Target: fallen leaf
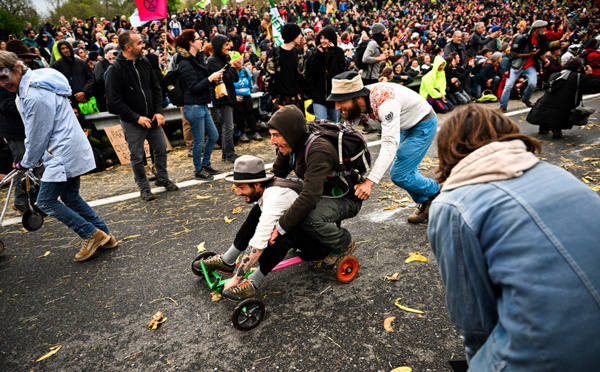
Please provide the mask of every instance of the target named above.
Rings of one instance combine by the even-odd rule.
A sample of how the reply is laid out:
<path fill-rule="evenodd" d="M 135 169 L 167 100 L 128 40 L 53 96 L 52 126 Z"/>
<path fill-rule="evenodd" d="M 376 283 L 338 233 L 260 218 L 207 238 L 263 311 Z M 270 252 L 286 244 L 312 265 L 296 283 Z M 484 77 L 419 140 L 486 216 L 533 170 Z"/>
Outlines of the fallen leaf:
<path fill-rule="evenodd" d="M 210 196 L 206 196 L 198 195 L 197 194 L 196 199 L 205 200 L 211 198 Z"/>
<path fill-rule="evenodd" d="M 427 258 L 420 254 L 420 252 L 413 252 L 409 253 L 409 259 L 408 257 L 405 261 L 405 263 L 409 263 L 415 261 L 427 262 Z"/>
<path fill-rule="evenodd" d="M 382 196 L 377 199 L 380 199 L 381 200 L 393 198 L 392 197 L 391 195 L 385 195 L 387 196 Z"/>
<path fill-rule="evenodd" d="M 383 323 L 384 329 L 388 332 L 393 332 L 393 328 L 392 328 L 391 324 L 396 318 L 395 316 L 391 316 L 384 320 L 384 325 Z"/>
<path fill-rule="evenodd" d="M 164 323 L 167 319 L 167 317 L 163 317 L 162 311 L 158 311 L 153 317 L 151 321 L 147 323 L 146 328 L 154 330 L 156 330 L 160 324 Z"/>
<path fill-rule="evenodd" d="M 384 279 L 391 281 L 398 281 L 399 279 L 400 274 L 398 271 L 391 276 L 385 276 Z"/>
<path fill-rule="evenodd" d="M 59 351 L 62 347 L 62 345 L 57 345 L 50 348 L 51 351 L 39 358 L 35 361 L 37 362 L 41 361 L 53 355 Z"/>
<path fill-rule="evenodd" d="M 230 187 L 230 191 L 235 192 L 236 192 L 237 188 L 235 185 L 232 185 L 232 187 Z"/>
<path fill-rule="evenodd" d="M 244 206 L 240 206 L 238 207 L 237 207 L 231 210 L 232 213 L 234 214 L 238 214 L 242 212 L 244 208 Z"/>
<path fill-rule="evenodd" d="M 398 367 L 390 371 L 391 372 L 412 372 L 412 368 L 405 366 L 401 366 L 403 367 Z"/>
<path fill-rule="evenodd" d="M 423 311 L 410 308 L 404 306 L 400 304 L 400 302 L 401 298 L 399 298 L 393 303 L 402 310 L 418 314 L 424 314 L 424 312 Z"/>
<path fill-rule="evenodd" d="M 141 236 L 141 234 L 137 234 L 137 235 L 128 236 L 122 239 L 122 241 L 123 241 L 139 237 Z"/>
<path fill-rule="evenodd" d="M 222 295 L 215 291 L 214 291 L 212 292 L 211 293 L 211 298 L 213 302 L 217 302 L 221 300 L 222 299 Z"/>
<path fill-rule="evenodd" d="M 200 242 L 202 243 L 198 244 L 197 249 L 197 253 L 200 253 L 205 251 L 206 250 L 204 246 L 205 246 L 205 242 Z"/>
<path fill-rule="evenodd" d="M 51 254 L 51 252 L 50 251 L 46 251 L 43 255 L 36 257 L 36 259 L 45 257 Z"/>
<path fill-rule="evenodd" d="M 392 210 L 400 206 L 401 205 L 392 205 L 392 206 L 384 208 L 382 209 L 385 210 Z"/>
<path fill-rule="evenodd" d="M 597 180 L 591 177 L 587 176 L 586 177 L 582 177 L 582 180 L 587 184 L 589 184 L 590 182 L 594 182 Z"/>
<path fill-rule="evenodd" d="M 400 199 L 393 198 L 392 201 L 396 203 L 403 203 L 408 202 L 411 200 L 407 197 L 404 197 Z"/>
<path fill-rule="evenodd" d="M 224 222 L 228 224 L 231 224 L 236 218 L 229 219 L 228 216 L 225 216 L 224 218 Z"/>

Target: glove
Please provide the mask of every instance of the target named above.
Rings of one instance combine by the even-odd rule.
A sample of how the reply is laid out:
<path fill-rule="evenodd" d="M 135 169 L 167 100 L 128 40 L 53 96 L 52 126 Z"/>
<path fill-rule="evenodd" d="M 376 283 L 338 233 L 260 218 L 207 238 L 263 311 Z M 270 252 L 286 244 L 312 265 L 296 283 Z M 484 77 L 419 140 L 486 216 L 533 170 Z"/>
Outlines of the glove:
<path fill-rule="evenodd" d="M 14 166 L 14 169 L 21 171 L 25 171 L 29 170 L 21 165 L 21 161 L 17 162 Z"/>

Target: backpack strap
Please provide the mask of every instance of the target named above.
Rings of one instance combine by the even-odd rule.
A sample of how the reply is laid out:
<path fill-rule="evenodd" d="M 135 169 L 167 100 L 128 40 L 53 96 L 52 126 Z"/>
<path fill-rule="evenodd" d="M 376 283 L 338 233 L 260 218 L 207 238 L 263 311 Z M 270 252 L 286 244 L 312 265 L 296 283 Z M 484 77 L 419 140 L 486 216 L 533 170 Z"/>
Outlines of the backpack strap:
<path fill-rule="evenodd" d="M 276 177 L 274 177 L 274 178 L 267 182 L 265 186 L 265 188 L 267 188 L 275 186 L 286 188 L 288 188 L 292 190 L 298 194 L 302 191 L 302 186 L 303 186 L 302 182 L 284 178 Z"/>

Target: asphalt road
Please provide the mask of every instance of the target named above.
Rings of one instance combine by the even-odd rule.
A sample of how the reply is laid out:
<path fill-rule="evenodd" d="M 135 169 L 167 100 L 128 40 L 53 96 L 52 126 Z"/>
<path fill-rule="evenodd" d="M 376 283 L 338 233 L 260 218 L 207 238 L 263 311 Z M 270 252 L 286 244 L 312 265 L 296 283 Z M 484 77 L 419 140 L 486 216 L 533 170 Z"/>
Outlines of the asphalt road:
<path fill-rule="evenodd" d="M 358 276 L 349 284 L 339 284 L 332 273 L 304 263 L 269 274 L 257 296 L 266 303 L 267 315 L 258 328 L 249 332 L 240 332 L 230 324 L 234 304 L 224 299 L 214 303 L 204 281 L 191 273 L 190 265 L 202 241 L 208 251 L 222 252 L 228 247 L 250 208 L 232 192 L 231 185 L 222 180 L 185 187 L 176 192 L 158 194 L 158 200 L 147 203 L 136 197 L 94 207 L 121 241 L 119 249 L 97 252 L 92 259 L 82 263 L 73 260 L 80 240 L 71 230 L 49 218 L 38 232 L 27 232 L 18 224 L 2 227 L 0 238 L 7 248 L 0 258 L 0 371 L 388 371 L 404 365 L 415 371 L 450 371 L 448 360 L 465 358 L 459 334 L 450 321 L 445 308 L 444 290 L 426 235 L 426 224 L 410 225 L 405 220 L 415 207 L 405 192 L 392 185 L 387 176 L 355 218 L 344 223 L 359 244 L 355 254 L 361 264 Z M 593 115 L 589 127 L 565 131 L 567 139 L 556 141 L 547 136 L 542 158 L 567 169 L 596 188 L 600 183 L 600 172 L 594 160 L 600 158 L 600 115 Z M 83 177 L 82 194 L 89 201 L 136 192 L 129 168 L 118 166 L 108 171 Z M 181 183 L 192 178 L 192 162 L 180 148 L 169 155 L 172 178 Z M 275 156 L 267 141 L 240 146 L 238 152 L 257 154 L 269 162 Z M 513 114 L 524 105 L 511 101 L 512 118 L 519 123 L 524 133 L 538 138 L 537 128 L 523 122 L 526 114 Z M 431 177 L 437 164 L 433 146 L 420 168 Z M 168 318 L 156 331 L 144 328 L 158 310 Z M 419 251 L 429 262 L 404 263 L 410 252 Z M 399 297 L 402 305 L 424 311 L 422 315 L 404 311 L 393 304 Z M 57 345 L 62 346 L 55 354 L 39 362 L 35 362 Z M 395 316 L 390 333 L 383 328 L 384 319 Z M 594 98 L 585 102 L 600 111 L 600 99 Z M 556 205 L 567 213 L 574 212 L 557 200 Z M 399 272 L 397 282 L 383 279 Z M 226 172 L 232 166 L 214 162 Z M 244 206 L 243 212 L 234 215 L 233 208 Z M 376 134 L 369 134 L 368 141 L 378 141 Z M 3 189 L 0 193 L 4 201 L 7 189 Z M 236 218 L 230 225 L 224 218 Z M 375 156 L 380 146 L 372 147 Z"/>

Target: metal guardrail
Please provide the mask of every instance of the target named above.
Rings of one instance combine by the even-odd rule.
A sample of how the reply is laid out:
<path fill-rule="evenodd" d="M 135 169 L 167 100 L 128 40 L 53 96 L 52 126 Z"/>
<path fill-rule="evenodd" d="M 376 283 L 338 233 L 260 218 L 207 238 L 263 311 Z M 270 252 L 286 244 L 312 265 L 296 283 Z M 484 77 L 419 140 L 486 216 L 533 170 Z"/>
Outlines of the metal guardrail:
<path fill-rule="evenodd" d="M 104 128 L 119 125 L 120 123 L 118 116 L 107 112 L 101 112 L 101 113 L 85 115 L 85 119 L 91 121 L 95 126 L 97 130 L 104 130 Z M 178 122 L 181 122 L 182 118 L 181 110 L 179 107 L 169 104 L 163 111 L 164 117 L 167 124 Z M 251 95 L 253 99 L 253 108 L 257 111 L 260 105 L 260 98 L 263 93 L 259 92 L 257 93 L 252 93 Z"/>

